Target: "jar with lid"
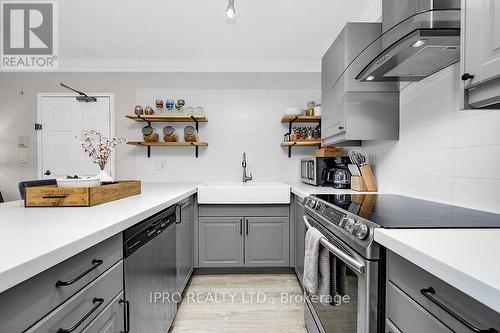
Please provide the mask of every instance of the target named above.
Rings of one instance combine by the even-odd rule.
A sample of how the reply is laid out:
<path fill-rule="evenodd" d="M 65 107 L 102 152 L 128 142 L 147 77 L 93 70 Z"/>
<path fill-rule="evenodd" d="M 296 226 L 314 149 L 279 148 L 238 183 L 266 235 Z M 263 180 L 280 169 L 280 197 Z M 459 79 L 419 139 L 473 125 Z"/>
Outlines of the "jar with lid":
<path fill-rule="evenodd" d="M 148 126 L 143 127 L 142 130 L 144 142 L 159 142 L 159 135 L 156 133 L 154 128 L 148 125 Z"/>

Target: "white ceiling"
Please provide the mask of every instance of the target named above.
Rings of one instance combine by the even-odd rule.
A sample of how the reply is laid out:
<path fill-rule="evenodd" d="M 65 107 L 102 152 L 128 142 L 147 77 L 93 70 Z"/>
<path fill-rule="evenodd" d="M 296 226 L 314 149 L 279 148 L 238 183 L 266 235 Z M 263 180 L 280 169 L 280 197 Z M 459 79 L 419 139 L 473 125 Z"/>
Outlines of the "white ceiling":
<path fill-rule="evenodd" d="M 66 0 L 60 2 L 60 63 L 62 70 L 137 71 L 294 71 L 302 72 L 320 71 L 320 58 L 347 21 L 368 20 L 379 17 L 372 12 L 379 10 L 374 4 L 381 0 L 235 0 L 236 18 L 232 21 L 225 17 L 226 0 L 88 0 L 82 1 Z"/>

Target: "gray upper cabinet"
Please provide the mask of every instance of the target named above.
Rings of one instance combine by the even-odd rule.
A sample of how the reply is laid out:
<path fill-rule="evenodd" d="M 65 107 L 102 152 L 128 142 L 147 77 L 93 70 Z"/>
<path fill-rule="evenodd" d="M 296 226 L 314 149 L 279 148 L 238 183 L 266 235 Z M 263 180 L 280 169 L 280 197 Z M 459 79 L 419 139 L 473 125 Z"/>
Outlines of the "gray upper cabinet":
<path fill-rule="evenodd" d="M 199 217 L 199 267 L 238 267 L 243 266 L 244 262 L 243 245 L 243 218 L 231 217 Z"/>
<path fill-rule="evenodd" d="M 461 65 L 464 93 L 463 108 L 500 108 L 500 2 L 497 0 L 462 0 L 463 15 L 462 16 L 462 39 L 461 43 L 462 47 Z"/>
<path fill-rule="evenodd" d="M 289 267 L 289 217 L 251 217 L 245 219 L 245 267 Z"/>
<path fill-rule="evenodd" d="M 389 82 L 361 82 L 355 79 L 362 70 L 381 50 L 381 23 L 348 23 L 335 40 L 322 59 L 322 144 L 351 145 L 358 145 L 364 140 L 387 140 L 399 138 L 399 88 L 397 84 Z"/>
<path fill-rule="evenodd" d="M 176 252 L 177 286 L 178 291 L 182 293 L 191 275 L 193 268 L 193 234 L 194 213 L 193 198 L 191 197 L 178 204 L 181 210 L 181 215 L 177 225 L 176 226 Z"/>

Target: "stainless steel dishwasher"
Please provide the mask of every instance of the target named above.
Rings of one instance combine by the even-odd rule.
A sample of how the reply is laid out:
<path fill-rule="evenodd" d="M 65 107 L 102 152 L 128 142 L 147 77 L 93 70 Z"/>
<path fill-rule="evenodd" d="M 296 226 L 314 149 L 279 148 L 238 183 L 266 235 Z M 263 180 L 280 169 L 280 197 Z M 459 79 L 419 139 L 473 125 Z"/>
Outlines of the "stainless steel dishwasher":
<path fill-rule="evenodd" d="M 130 323 L 130 333 L 164 333 L 168 331 L 176 315 L 177 306 L 172 297 L 176 292 L 176 223 L 180 217 L 178 206 L 172 206 L 124 231 L 124 277 L 126 297 L 129 301 Z"/>

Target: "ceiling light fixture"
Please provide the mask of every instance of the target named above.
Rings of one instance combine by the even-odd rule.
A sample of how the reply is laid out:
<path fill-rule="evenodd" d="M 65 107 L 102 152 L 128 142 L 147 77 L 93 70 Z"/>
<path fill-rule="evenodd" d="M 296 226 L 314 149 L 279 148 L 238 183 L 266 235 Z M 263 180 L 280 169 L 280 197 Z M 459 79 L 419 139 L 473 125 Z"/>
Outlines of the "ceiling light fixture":
<path fill-rule="evenodd" d="M 375 77 L 371 75 L 367 77 L 366 80 L 366 81 L 370 81 L 374 80 Z"/>
<path fill-rule="evenodd" d="M 228 18 L 234 18 L 235 16 L 235 11 L 234 0 L 229 0 L 229 2 L 226 10 L 226 14 Z"/>

